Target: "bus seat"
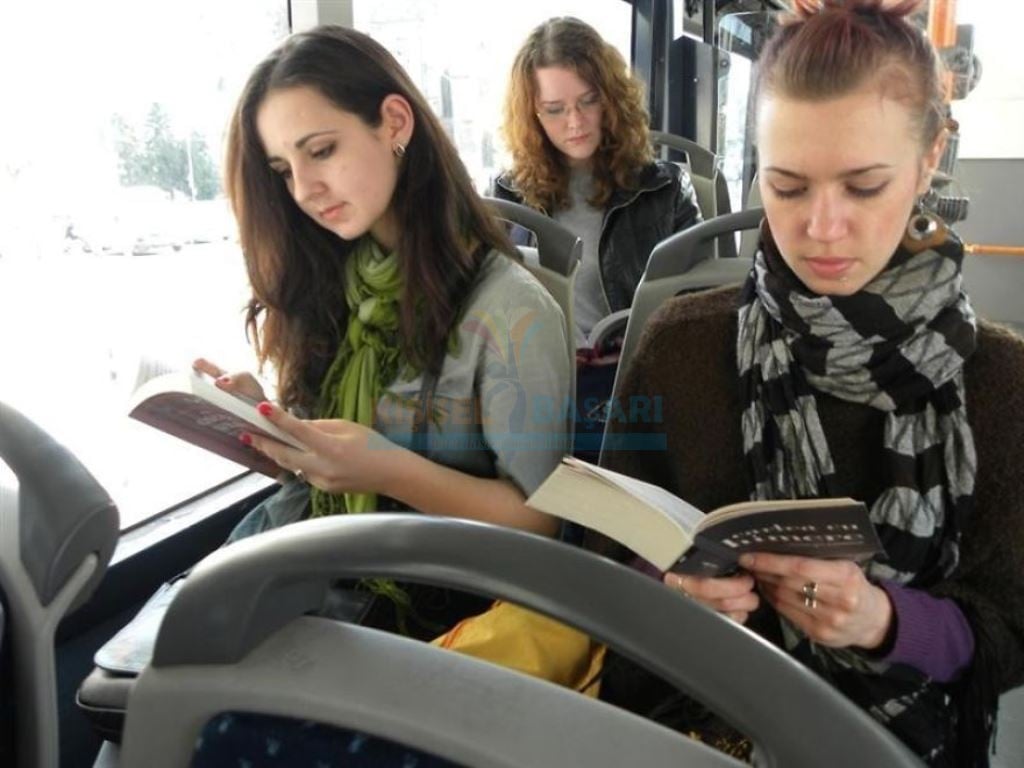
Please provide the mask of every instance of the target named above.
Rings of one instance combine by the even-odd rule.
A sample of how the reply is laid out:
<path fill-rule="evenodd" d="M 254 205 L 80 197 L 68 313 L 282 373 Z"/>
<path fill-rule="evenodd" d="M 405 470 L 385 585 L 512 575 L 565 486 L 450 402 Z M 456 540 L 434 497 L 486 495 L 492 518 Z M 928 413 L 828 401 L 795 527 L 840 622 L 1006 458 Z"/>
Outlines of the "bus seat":
<path fill-rule="evenodd" d="M 1009 326 L 1018 333 L 1024 335 L 1024 304 L 1020 296 L 1020 287 L 1024 282 L 1024 258 L 985 254 L 965 254 L 963 264 L 964 286 L 977 314 L 983 318 Z"/>
<path fill-rule="evenodd" d="M 78 460 L 38 426 L 10 406 L 0 403 L 0 584 L 7 626 L 5 641 L 10 643 L 14 704 L 14 761 L 4 765 L 57 768 L 59 756 L 57 686 L 54 652 L 54 634 L 60 620 L 85 602 L 96 588 L 110 560 L 119 532 L 118 512 L 110 497 Z M 12 691 L 4 688 L 0 696 L 12 696 Z"/>
<path fill-rule="evenodd" d="M 200 563 L 172 602 L 157 638 L 153 661 L 143 671 L 129 701 L 121 754 L 123 765 L 176 766 L 187 764 L 207 723 L 221 728 L 226 712 L 306 720 L 400 744 L 400 749 L 472 766 L 657 765 L 738 766 L 738 761 L 635 715 L 546 682 L 400 636 L 305 615 L 321 606 L 328 584 L 338 578 L 385 577 L 466 589 L 515 602 L 573 625 L 695 697 L 750 736 L 765 765 L 922 766 L 899 741 L 837 691 L 775 647 L 744 628 L 628 568 L 557 541 L 497 526 L 417 515 L 375 514 L 309 519 L 221 549 Z"/>
<path fill-rule="evenodd" d="M 653 130 L 648 133 L 652 144 L 663 149 L 662 154 L 668 154 L 664 150 L 674 150 L 684 153 L 688 159 L 686 165 L 691 177 L 699 206 L 705 221 L 731 212 L 731 208 L 727 181 L 719 168 L 718 156 L 693 140 L 673 134 Z M 731 258 L 737 255 L 734 239 L 730 236 L 719 238 L 713 246 L 718 257 Z"/>
<path fill-rule="evenodd" d="M 679 294 L 743 281 L 750 269 L 750 261 L 743 259 L 726 259 L 714 257 L 710 241 L 724 234 L 732 235 L 736 231 L 758 227 L 763 216 L 763 209 L 752 209 L 711 219 L 663 240 L 653 250 L 645 272 L 638 286 L 631 309 L 621 352 L 615 388 L 616 393 L 621 385 L 621 379 L 636 348 L 645 325 L 651 314 L 666 300 Z"/>
<path fill-rule="evenodd" d="M 535 238 L 536 248 L 522 245 L 518 247 L 523 256 L 525 265 L 548 291 L 562 309 L 564 315 L 569 356 L 573 378 L 570 391 L 575 391 L 575 366 L 576 334 L 574 318 L 574 283 L 582 252 L 582 242 L 580 238 L 552 219 L 524 205 L 500 199 L 486 197 L 485 201 L 493 208 L 497 216 L 532 232 Z"/>

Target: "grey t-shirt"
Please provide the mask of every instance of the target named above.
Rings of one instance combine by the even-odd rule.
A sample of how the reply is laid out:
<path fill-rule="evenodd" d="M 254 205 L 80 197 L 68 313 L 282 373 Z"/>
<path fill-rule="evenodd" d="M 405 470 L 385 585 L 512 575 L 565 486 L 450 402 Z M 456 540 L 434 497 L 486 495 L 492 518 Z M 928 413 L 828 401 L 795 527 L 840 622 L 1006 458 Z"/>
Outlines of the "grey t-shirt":
<path fill-rule="evenodd" d="M 509 479 L 529 496 L 569 452 L 569 388 L 571 376 L 563 312 L 544 287 L 524 268 L 501 253 L 491 251 L 483 265 L 481 276 L 466 304 L 458 331 L 458 351 L 447 355 L 436 387 L 424 454 L 433 461 L 478 477 Z M 422 376 L 409 381 L 396 380 L 378 403 L 376 429 L 392 442 L 412 448 L 412 428 L 419 405 Z"/>
<path fill-rule="evenodd" d="M 577 347 L 582 346 L 586 336 L 597 322 L 611 312 L 602 287 L 598 251 L 604 211 L 589 205 L 588 199 L 592 193 L 592 176 L 588 170 L 574 169 L 570 177 L 569 190 L 571 205 L 569 209 L 556 212 L 553 218 L 582 240 L 583 249 L 581 262 L 576 275 L 574 290 L 574 318 L 577 329 Z"/>

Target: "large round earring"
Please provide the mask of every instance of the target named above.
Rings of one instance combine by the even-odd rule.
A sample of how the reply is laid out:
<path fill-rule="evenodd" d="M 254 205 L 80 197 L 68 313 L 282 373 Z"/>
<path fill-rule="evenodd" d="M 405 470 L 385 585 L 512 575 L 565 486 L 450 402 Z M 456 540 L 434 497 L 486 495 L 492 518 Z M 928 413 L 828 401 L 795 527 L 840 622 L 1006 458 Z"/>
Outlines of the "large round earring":
<path fill-rule="evenodd" d="M 925 210 L 919 201 L 918 201 L 908 223 L 906 234 L 911 240 L 918 241 L 922 241 L 927 240 L 934 236 L 940 227 L 940 221 L 935 215 Z"/>
<path fill-rule="evenodd" d="M 395 142 L 393 146 L 393 151 L 394 155 L 400 159 L 404 157 L 406 153 L 406 146 L 399 142 Z"/>

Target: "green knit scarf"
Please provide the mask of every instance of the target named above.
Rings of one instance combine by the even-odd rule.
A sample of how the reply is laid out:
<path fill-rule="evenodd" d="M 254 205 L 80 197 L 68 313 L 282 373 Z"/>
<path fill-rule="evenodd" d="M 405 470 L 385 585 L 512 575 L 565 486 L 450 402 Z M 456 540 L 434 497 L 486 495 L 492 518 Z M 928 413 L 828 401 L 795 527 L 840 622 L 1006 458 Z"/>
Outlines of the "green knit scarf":
<path fill-rule="evenodd" d="M 358 241 L 347 259 L 345 297 L 349 312 L 347 332 L 321 385 L 317 414 L 319 419 L 346 419 L 372 428 L 377 404 L 382 394 L 398 375 L 401 365 L 398 304 L 402 286 L 397 253 L 384 254 L 378 244 L 368 235 Z M 312 517 L 349 513 L 361 513 L 377 509 L 376 493 L 351 493 L 333 494 L 311 486 Z M 363 582 L 375 593 L 395 602 L 399 626 L 404 632 L 405 619 L 411 608 L 410 596 L 390 579 L 370 579 Z"/>

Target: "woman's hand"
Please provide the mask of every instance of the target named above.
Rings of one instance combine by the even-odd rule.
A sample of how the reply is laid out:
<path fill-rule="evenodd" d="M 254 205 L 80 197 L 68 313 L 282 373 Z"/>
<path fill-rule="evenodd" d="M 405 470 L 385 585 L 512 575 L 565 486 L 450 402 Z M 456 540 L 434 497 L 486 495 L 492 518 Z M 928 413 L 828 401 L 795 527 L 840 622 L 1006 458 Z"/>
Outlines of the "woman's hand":
<path fill-rule="evenodd" d="M 246 432 L 242 439 L 284 468 L 302 477 L 313 486 L 331 493 L 373 493 L 391 495 L 392 481 L 401 461 L 409 457 L 409 451 L 394 444 L 372 429 L 348 420 L 301 420 L 269 402 L 261 402 L 257 409 L 267 420 L 305 445 L 307 450 L 299 450 L 272 439 Z"/>
<path fill-rule="evenodd" d="M 257 408 L 269 421 L 298 440 L 307 450 L 296 449 L 272 439 L 246 433 L 242 438 L 285 469 L 292 471 L 319 489 L 333 493 L 374 493 L 387 496 L 425 514 L 465 518 L 522 529 L 549 536 L 557 532 L 557 520 L 526 506 L 524 493 L 512 481 L 501 478 L 479 478 L 439 464 L 391 442 L 378 432 L 354 422 L 339 419 L 311 421 L 299 420 L 271 403 L 263 402 Z"/>
<path fill-rule="evenodd" d="M 198 358 L 193 363 L 193 368 L 214 378 L 217 387 L 231 393 L 256 401 L 263 401 L 267 399 L 262 387 L 254 376 L 249 372 L 230 373 L 204 358 Z"/>
<path fill-rule="evenodd" d="M 813 641 L 825 646 L 840 648 L 854 646 L 865 649 L 875 649 L 883 643 L 893 619 L 892 606 L 886 591 L 868 581 L 861 568 L 852 561 L 814 559 L 801 557 L 756 553 L 741 556 L 739 564 L 754 576 L 762 594 L 775 609 L 799 628 Z"/>
<path fill-rule="evenodd" d="M 745 623 L 749 616 L 759 605 L 759 596 L 754 590 L 755 582 L 752 576 L 745 574 L 722 578 L 712 578 L 681 575 L 669 572 L 665 574 L 663 580 L 666 585 L 675 589 L 741 624 Z"/>

